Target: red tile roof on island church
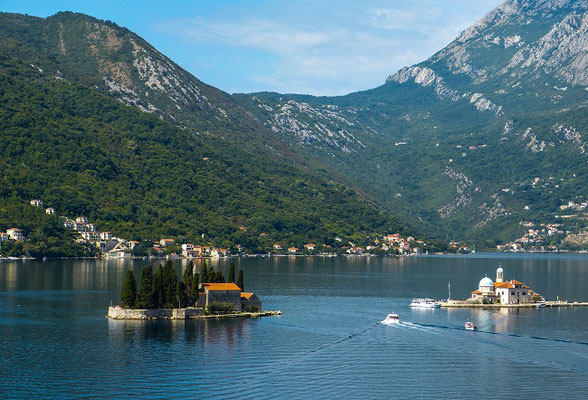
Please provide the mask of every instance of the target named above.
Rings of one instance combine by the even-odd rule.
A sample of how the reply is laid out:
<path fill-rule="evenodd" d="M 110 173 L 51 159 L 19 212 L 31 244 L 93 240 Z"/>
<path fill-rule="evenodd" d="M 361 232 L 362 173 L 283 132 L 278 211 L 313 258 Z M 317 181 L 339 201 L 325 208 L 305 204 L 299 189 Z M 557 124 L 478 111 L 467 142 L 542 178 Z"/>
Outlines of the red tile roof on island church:
<path fill-rule="evenodd" d="M 209 291 L 231 291 L 236 290 L 241 291 L 240 287 L 236 285 L 237 284 L 230 282 L 232 283 L 202 283 L 202 284 L 203 289 L 205 289 Z"/>
<path fill-rule="evenodd" d="M 242 298 L 248 299 L 255 293 L 247 292 L 242 292 L 241 295 Z"/>

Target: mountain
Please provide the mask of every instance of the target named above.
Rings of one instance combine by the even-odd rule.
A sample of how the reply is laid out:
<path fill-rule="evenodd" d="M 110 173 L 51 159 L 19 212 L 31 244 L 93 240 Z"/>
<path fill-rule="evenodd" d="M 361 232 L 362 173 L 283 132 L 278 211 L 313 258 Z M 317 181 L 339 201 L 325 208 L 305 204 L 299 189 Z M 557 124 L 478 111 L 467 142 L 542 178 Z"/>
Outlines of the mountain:
<path fill-rule="evenodd" d="M 85 215 L 102 230 L 108 230 L 127 239 L 157 239 L 167 236 L 193 241 L 211 241 L 219 246 L 241 245 L 252 251 L 262 250 L 278 240 L 284 245 L 301 245 L 310 241 L 328 244 L 337 236 L 361 241 L 373 234 L 406 230 L 406 225 L 355 190 L 332 179 L 324 179 L 312 163 L 305 162 L 306 155 L 291 148 L 241 107 L 230 95 L 203 83 L 168 59 L 135 34 L 110 22 L 75 13 L 60 13 L 45 19 L 3 12 L 0 16 L 0 117 L 0 230 L 16 224 L 22 224 L 28 237 L 34 229 L 33 216 L 28 224 L 18 205 L 38 197 L 63 216 Z"/>
<path fill-rule="evenodd" d="M 560 206 L 569 202 L 584 202 L 588 196 L 588 120 L 586 111 L 588 84 L 588 2 L 584 0 L 508 0 L 464 32 L 449 45 L 425 61 L 390 75 L 381 87 L 338 97 L 321 97 L 272 93 L 236 94 L 235 98 L 281 140 L 347 175 L 375 201 L 390 210 L 405 210 L 406 218 L 442 235 L 477 239 L 489 245 L 513 238 L 523 231 L 522 221 L 562 222 Z M 564 221 L 577 227 L 586 225 L 586 213 Z"/>

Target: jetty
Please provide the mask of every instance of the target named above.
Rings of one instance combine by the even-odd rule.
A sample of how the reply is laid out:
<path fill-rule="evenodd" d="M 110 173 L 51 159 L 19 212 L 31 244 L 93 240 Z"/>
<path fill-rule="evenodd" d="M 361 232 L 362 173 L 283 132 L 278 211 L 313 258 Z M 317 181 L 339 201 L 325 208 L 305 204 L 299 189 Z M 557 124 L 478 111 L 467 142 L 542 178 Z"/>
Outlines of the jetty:
<path fill-rule="evenodd" d="M 441 308 L 479 308 L 483 309 L 504 308 L 539 308 L 548 307 L 552 308 L 557 307 L 577 307 L 588 306 L 588 302 L 571 302 L 558 300 L 554 301 L 547 301 L 535 303 L 519 303 L 511 304 L 489 303 L 490 304 L 477 303 L 466 300 L 448 300 L 439 303 Z"/>

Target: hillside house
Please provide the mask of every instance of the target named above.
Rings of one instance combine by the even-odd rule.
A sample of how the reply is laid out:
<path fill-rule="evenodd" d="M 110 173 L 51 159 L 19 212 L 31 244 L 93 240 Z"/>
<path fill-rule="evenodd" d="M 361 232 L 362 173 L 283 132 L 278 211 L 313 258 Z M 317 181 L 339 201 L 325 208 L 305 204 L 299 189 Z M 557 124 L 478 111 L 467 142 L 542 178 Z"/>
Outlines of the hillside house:
<path fill-rule="evenodd" d="M 86 224 L 88 223 L 88 219 L 87 218 L 83 216 L 80 216 L 76 218 L 75 222 L 79 224 Z"/>
<path fill-rule="evenodd" d="M 73 220 L 69 219 L 65 219 L 64 223 L 63 224 L 66 229 L 73 229 L 74 227 L 75 222 Z"/>
<path fill-rule="evenodd" d="M 100 239 L 103 240 L 107 241 L 112 239 L 112 234 L 109 232 L 100 232 Z"/>
<path fill-rule="evenodd" d="M 8 241 L 10 238 L 8 234 L 9 233 L 4 232 L 0 232 L 0 243 L 6 241 Z"/>
<path fill-rule="evenodd" d="M 313 243 L 308 243 L 310 244 L 305 244 L 304 246 L 307 251 L 314 251 L 316 247 L 317 246 Z"/>
<path fill-rule="evenodd" d="M 98 232 L 94 231 L 86 231 L 81 233 L 82 238 L 83 238 L 88 241 L 96 241 L 100 240 L 100 236 Z"/>
<path fill-rule="evenodd" d="M 53 207 L 49 207 L 45 209 L 45 213 L 49 215 L 51 215 L 55 214 L 55 209 Z"/>
<path fill-rule="evenodd" d="M 274 250 L 280 251 L 281 249 L 282 251 L 282 248 L 280 244 L 277 243 L 273 245 Z"/>
<path fill-rule="evenodd" d="M 43 201 L 39 199 L 34 199 L 30 201 L 30 203 L 31 205 L 37 207 L 42 207 L 43 205 Z"/>
<path fill-rule="evenodd" d="M 297 253 L 299 249 L 295 247 L 290 247 L 292 248 L 288 248 L 288 252 L 292 254 L 293 254 Z"/>
<path fill-rule="evenodd" d="M 7 230 L 6 234 L 7 233 L 11 241 L 12 240 L 17 241 L 21 241 L 25 240 L 25 237 L 21 229 L 17 228 L 11 228 Z"/>
<path fill-rule="evenodd" d="M 175 241 L 172 239 L 161 239 L 160 242 L 161 246 L 166 247 L 170 246 L 175 244 Z"/>

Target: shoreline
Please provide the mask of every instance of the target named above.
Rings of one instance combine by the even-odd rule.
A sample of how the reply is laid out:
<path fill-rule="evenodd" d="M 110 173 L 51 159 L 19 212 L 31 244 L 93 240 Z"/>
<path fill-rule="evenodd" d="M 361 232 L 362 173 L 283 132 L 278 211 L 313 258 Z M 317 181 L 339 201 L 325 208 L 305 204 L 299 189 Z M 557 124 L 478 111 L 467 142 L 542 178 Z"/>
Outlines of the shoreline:
<path fill-rule="evenodd" d="M 381 255 L 368 253 L 362 254 L 336 254 L 332 253 L 314 254 L 249 254 L 235 255 L 223 257 L 201 257 L 197 258 L 179 257 L 175 258 L 159 257 L 137 256 L 121 258 L 109 257 L 44 257 L 48 260 L 102 260 L 107 261 L 130 260 L 192 260 L 223 260 L 235 258 L 255 258 L 278 257 L 391 257 L 395 258 L 408 257 L 447 256 L 470 256 L 478 254 L 488 254 L 497 255 L 501 254 L 508 255 L 539 255 L 543 254 L 564 255 L 587 255 L 588 251 L 563 251 L 526 252 L 482 251 L 475 253 L 466 253 L 438 252 L 426 254 L 424 253 L 414 253 L 398 255 Z M 10 257 L 0 256 L 0 262 L 5 261 L 44 261 L 43 258 L 27 257 Z"/>
<path fill-rule="evenodd" d="M 140 320 L 144 321 L 155 320 L 175 320 L 198 319 L 218 319 L 241 318 L 258 318 L 272 316 L 282 315 L 282 312 L 278 310 L 271 311 L 247 312 L 236 312 L 225 314 L 216 314 L 204 315 L 204 310 L 201 308 L 190 307 L 173 309 L 125 309 L 118 306 L 109 306 L 106 318 L 116 320 Z"/>

